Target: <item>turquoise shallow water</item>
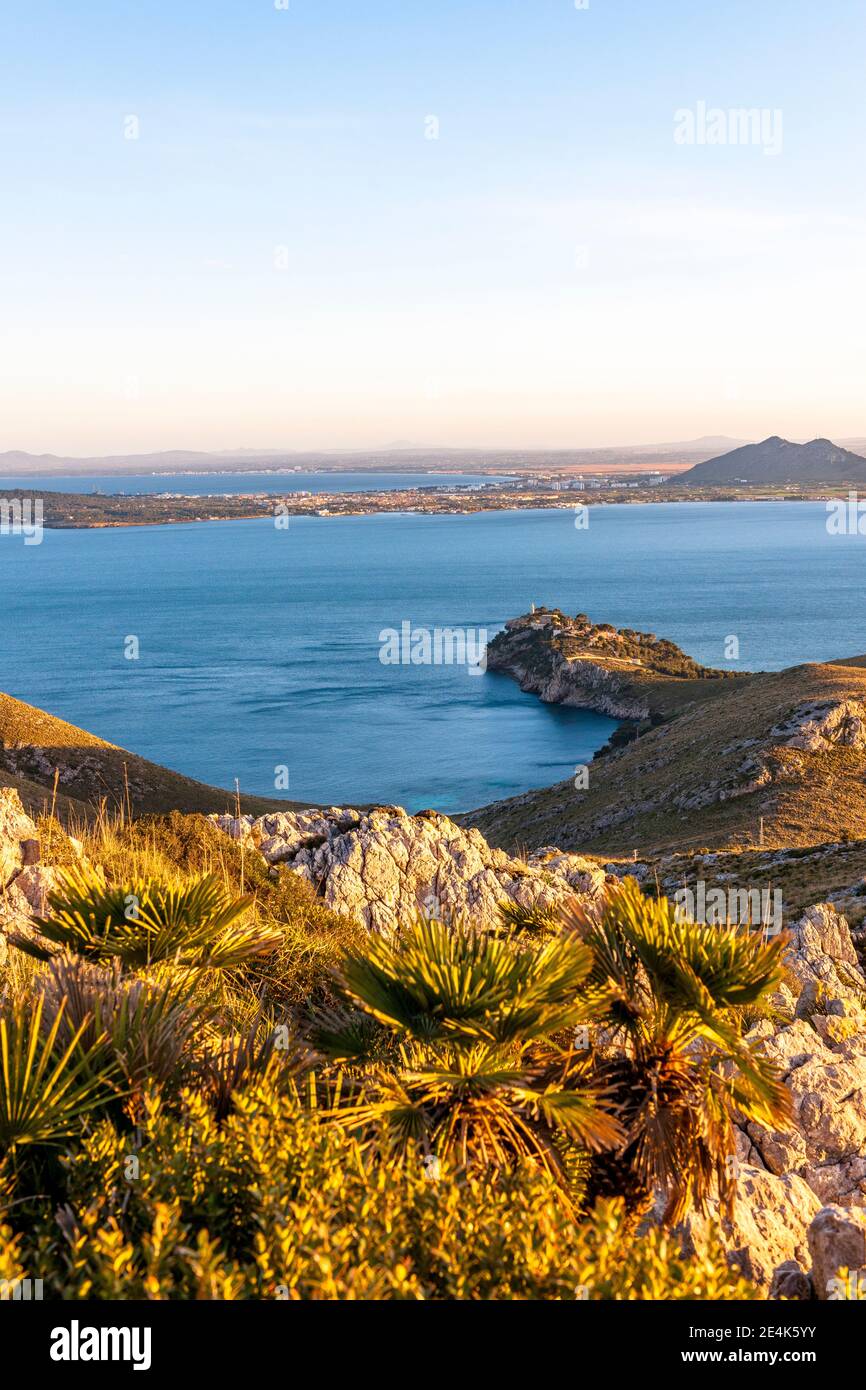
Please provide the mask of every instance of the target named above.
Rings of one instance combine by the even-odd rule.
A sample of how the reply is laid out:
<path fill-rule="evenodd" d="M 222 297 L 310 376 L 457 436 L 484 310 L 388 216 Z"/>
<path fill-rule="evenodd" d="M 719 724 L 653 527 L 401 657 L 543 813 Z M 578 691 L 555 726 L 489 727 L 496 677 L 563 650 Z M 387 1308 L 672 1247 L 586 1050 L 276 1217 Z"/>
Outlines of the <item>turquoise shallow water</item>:
<path fill-rule="evenodd" d="M 576 531 L 570 511 L 495 512 L 473 516 L 380 516 L 293 520 L 287 532 L 261 521 L 96 531 L 46 532 L 42 546 L 25 547 L 19 537 L 0 536 L 0 590 L 4 612 L 0 688 L 201 780 L 273 795 L 275 767 L 289 768 L 289 797 L 334 802 L 367 799 L 459 810 L 565 777 L 609 736 L 612 722 L 583 712 L 545 706 L 500 675 L 473 676 L 458 666 L 382 666 L 378 633 L 406 621 L 418 625 L 484 628 L 491 634 L 534 601 L 671 637 L 702 662 L 723 665 L 727 636 L 740 640 L 739 669 L 766 669 L 866 651 L 866 537 L 830 537 L 822 503 L 634 505 L 593 508 L 589 529 Z M 124 639 L 139 638 L 140 660 L 124 659 Z"/>

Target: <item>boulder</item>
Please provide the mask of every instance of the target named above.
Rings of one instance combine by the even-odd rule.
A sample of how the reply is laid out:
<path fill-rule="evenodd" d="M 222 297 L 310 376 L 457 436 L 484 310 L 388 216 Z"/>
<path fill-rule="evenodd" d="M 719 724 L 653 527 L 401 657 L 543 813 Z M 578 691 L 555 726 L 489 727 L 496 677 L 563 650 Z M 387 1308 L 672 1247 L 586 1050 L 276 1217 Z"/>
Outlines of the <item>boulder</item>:
<path fill-rule="evenodd" d="M 815 1296 L 810 1276 L 796 1260 L 786 1260 L 773 1273 L 768 1298 L 791 1301 L 809 1301 Z"/>
<path fill-rule="evenodd" d="M 808 1231 L 808 1243 L 812 1265 L 812 1280 L 817 1297 L 823 1301 L 831 1301 L 846 1297 L 845 1282 L 839 1280 L 839 1270 L 846 1270 L 858 1286 L 861 1273 L 866 1270 L 866 1213 L 859 1210 L 848 1210 L 836 1205 L 822 1207 L 811 1222 Z"/>
<path fill-rule="evenodd" d="M 19 793 L 14 788 L 0 787 L 0 890 L 6 887 L 24 867 L 37 861 L 39 856 L 38 832 L 34 823 L 21 804 Z"/>
<path fill-rule="evenodd" d="M 716 1226 L 727 1250 L 730 1262 L 738 1268 L 746 1278 L 768 1293 L 776 1270 L 786 1261 L 796 1261 L 800 1267 L 809 1267 L 809 1252 L 807 1234 L 810 1222 L 820 1209 L 820 1201 L 803 1179 L 793 1173 L 778 1176 L 756 1167 L 741 1164 L 738 1173 L 733 1215 L 731 1219 L 721 1219 L 717 1202 L 711 1202 L 705 1216 L 691 1212 L 680 1231 L 686 1253 L 701 1252 L 711 1226 Z"/>
<path fill-rule="evenodd" d="M 48 911 L 48 894 L 57 887 L 60 879 L 59 871 L 51 867 L 40 864 L 32 864 L 24 868 L 14 881 L 13 888 L 22 895 L 31 911 L 37 916 L 46 916 Z"/>

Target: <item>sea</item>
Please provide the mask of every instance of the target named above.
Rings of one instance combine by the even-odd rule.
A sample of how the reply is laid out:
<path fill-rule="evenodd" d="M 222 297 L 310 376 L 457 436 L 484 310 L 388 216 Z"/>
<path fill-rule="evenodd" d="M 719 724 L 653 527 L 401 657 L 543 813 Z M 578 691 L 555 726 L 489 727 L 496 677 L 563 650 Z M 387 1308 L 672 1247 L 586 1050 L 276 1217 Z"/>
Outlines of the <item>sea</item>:
<path fill-rule="evenodd" d="M 292 519 L 284 530 L 268 519 L 118 529 L 45 531 L 41 545 L 24 545 L 21 536 L 0 535 L 0 600 L 4 612 L 0 688 L 157 762 L 209 783 L 259 794 L 329 804 L 372 801 L 457 812 L 571 776 L 607 740 L 615 724 L 592 713 L 545 704 L 504 677 L 456 661 L 414 665 L 400 634 L 451 629 L 489 637 L 535 603 L 670 637 L 701 662 L 738 670 L 758 670 L 866 653 L 866 536 L 830 535 L 825 504 L 809 502 L 615 504 L 590 508 L 587 527 L 570 508 L 453 515 L 392 514 Z"/>
<path fill-rule="evenodd" d="M 144 495 L 222 496 L 227 495 L 310 493 L 346 493 L 434 488 L 447 489 L 488 485 L 509 480 L 510 475 L 425 472 L 378 472 L 270 470 L 266 471 L 125 474 L 121 475 L 89 474 L 34 474 L 0 477 L 0 492 L 19 489 L 55 492 L 132 496 Z"/>

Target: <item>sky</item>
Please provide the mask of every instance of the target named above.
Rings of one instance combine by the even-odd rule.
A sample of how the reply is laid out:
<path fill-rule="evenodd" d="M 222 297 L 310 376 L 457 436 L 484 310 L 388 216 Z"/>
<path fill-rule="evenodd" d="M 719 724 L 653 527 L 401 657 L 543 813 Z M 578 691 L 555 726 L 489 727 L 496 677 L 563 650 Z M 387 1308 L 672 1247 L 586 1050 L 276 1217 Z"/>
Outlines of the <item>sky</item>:
<path fill-rule="evenodd" d="M 401 440 L 428 447 L 563 448 L 679 440 L 718 432 L 742 438 L 866 435 L 866 183 L 864 179 L 866 8 L 860 0 L 588 0 L 304 0 L 4 0 L 0 9 L 0 189 L 0 448 L 83 456 L 168 449 L 377 449 Z M 743 126 L 733 112 L 757 111 Z"/>

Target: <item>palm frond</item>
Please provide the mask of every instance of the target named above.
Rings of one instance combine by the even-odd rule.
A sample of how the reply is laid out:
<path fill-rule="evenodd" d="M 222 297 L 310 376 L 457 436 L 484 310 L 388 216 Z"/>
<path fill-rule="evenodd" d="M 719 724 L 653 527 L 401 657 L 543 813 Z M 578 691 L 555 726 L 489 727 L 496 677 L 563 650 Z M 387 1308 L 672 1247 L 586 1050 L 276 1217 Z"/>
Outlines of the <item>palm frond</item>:
<path fill-rule="evenodd" d="M 140 968 L 165 961 L 192 968 L 223 968 L 237 966 L 253 956 L 278 948 L 281 935 L 246 919 L 253 900 L 247 897 L 231 899 L 216 876 L 208 875 L 177 889 L 146 880 L 109 887 L 95 870 L 82 868 L 62 873 L 60 886 L 48 896 L 52 916 L 36 920 L 41 940 L 20 934 L 9 935 L 15 946 L 39 959 L 49 960 L 60 950 L 72 951 L 96 963 L 118 958 L 126 967 Z"/>
<path fill-rule="evenodd" d="M 516 933 L 525 933 L 530 936 L 542 938 L 546 935 L 559 935 L 562 930 L 562 916 L 561 909 L 557 907 L 525 907 L 513 900 L 506 900 L 499 904 L 500 917 L 505 927 L 510 931 Z"/>
<path fill-rule="evenodd" d="M 342 1124 L 356 1130 L 375 1129 L 379 1148 L 403 1159 L 418 1157 L 419 1146 L 460 1167 L 486 1166 L 511 1167 L 523 1160 L 534 1161 L 557 1175 L 561 1170 L 556 1133 L 593 1151 L 620 1142 L 623 1130 L 605 1105 L 603 1095 L 584 1071 L 581 1085 L 561 1086 L 545 1084 L 532 1064 L 526 1065 L 512 1048 L 484 1044 L 431 1047 L 414 1043 L 403 1050 L 403 1065 L 398 1069 L 376 1067 L 364 1076 L 361 1096 L 336 1113 Z"/>
<path fill-rule="evenodd" d="M 611 898 L 604 914 L 604 934 L 599 934 L 590 927 L 583 937 L 596 948 L 597 959 L 607 965 L 604 956 L 614 957 L 613 968 L 633 984 L 638 965 L 647 973 L 658 998 L 695 1012 L 749 1006 L 776 987 L 783 975 L 781 956 L 786 942 L 782 935 L 765 941 L 760 933 L 678 919 L 668 899 L 647 899 L 633 879 L 627 879 Z M 630 952 L 634 960 L 625 960 Z"/>
<path fill-rule="evenodd" d="M 89 1053 L 91 1069 L 102 1070 L 103 1060 L 116 1061 L 131 1090 L 140 1091 L 150 1083 L 178 1090 L 192 1076 L 194 1046 L 213 1009 L 208 1003 L 192 1000 L 185 975 L 172 974 L 162 983 L 146 978 L 126 978 L 115 961 L 109 966 L 95 965 L 71 953 L 61 953 L 50 960 L 46 982 L 43 1030 L 59 1018 L 59 1041 L 65 1044 L 78 1033 L 78 1049 Z"/>
<path fill-rule="evenodd" d="M 258 1018 L 246 1031 L 221 1038 L 216 1045 L 207 1050 L 199 1065 L 199 1072 L 204 1092 L 218 1120 L 223 1120 L 231 1111 L 235 1093 L 253 1081 L 268 1076 L 275 1080 L 279 1077 L 285 1082 L 296 1076 L 309 1063 L 309 1056 L 297 1038 L 288 1038 L 289 1046 L 284 1048 L 279 1032 L 262 1018 Z"/>
<path fill-rule="evenodd" d="M 572 937 L 562 936 L 546 943 L 537 951 L 520 951 L 513 943 L 463 927 L 422 919 L 406 926 L 395 941 L 374 937 L 364 951 L 348 955 L 340 968 L 339 980 L 345 996 L 385 1025 L 416 1038 L 433 1041 L 459 1037 L 493 1043 L 540 1037 L 600 1015 L 605 1006 L 599 990 L 591 1000 L 579 994 L 592 969 L 592 951 Z"/>
<path fill-rule="evenodd" d="M 97 1107 L 104 1098 L 106 1083 L 112 1080 L 116 1070 L 104 1058 L 99 1037 L 88 1049 L 79 1047 L 90 1020 L 85 1019 L 64 1043 L 58 1042 L 63 1022 L 62 1004 L 45 1034 L 42 1027 L 44 1000 L 41 995 L 31 1002 L 19 1001 L 0 1018 L 0 1147 L 12 1150 L 27 1144 L 54 1144 L 72 1132 L 80 1118 Z"/>

